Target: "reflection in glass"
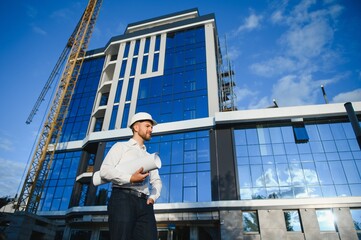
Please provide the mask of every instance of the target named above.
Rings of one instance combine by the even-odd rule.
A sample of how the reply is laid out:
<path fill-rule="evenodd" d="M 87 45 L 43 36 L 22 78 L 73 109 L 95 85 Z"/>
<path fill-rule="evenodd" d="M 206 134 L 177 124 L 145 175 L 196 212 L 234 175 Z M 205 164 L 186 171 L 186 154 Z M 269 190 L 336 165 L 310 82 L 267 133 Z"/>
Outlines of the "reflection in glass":
<path fill-rule="evenodd" d="M 316 214 L 319 225 L 320 231 L 336 231 L 335 224 L 334 216 L 332 210 L 330 209 L 324 209 L 320 210 L 316 210 Z"/>
<path fill-rule="evenodd" d="M 353 223 L 359 239 L 360 239 L 361 235 L 361 209 L 350 209 L 351 215 L 352 215 Z"/>
<path fill-rule="evenodd" d="M 286 210 L 285 209 L 284 214 L 286 225 L 287 232 L 288 231 L 302 231 L 302 229 L 299 212 L 296 210 Z"/>
<path fill-rule="evenodd" d="M 243 231 L 246 232 L 259 232 L 259 226 L 257 212 L 255 211 L 243 211 L 242 216 Z"/>
<path fill-rule="evenodd" d="M 241 199 L 258 198 L 266 198 L 279 188 L 278 197 L 283 198 L 333 197 L 340 196 L 361 196 L 361 154 L 349 122 L 343 123 L 313 124 L 305 125 L 309 138 L 308 143 L 295 143 L 292 126 L 281 126 L 277 127 L 264 125 L 246 129 L 238 129 L 234 130 L 235 153 L 237 162 Z M 246 189 L 250 185 L 251 189 Z"/>

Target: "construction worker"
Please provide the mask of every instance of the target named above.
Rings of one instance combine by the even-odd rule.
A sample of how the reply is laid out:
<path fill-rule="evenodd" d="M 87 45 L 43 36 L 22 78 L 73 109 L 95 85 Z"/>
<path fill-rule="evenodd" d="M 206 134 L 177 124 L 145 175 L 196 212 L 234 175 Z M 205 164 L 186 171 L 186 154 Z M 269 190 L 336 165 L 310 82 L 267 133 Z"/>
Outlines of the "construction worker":
<path fill-rule="evenodd" d="M 110 239 L 113 240 L 117 239 L 122 240 L 157 240 L 157 229 L 153 206 L 155 202 L 160 195 L 162 184 L 158 169 L 152 170 L 148 172 L 144 172 L 142 167 L 132 174 L 123 172 L 115 167 L 123 160 L 141 158 L 149 154 L 146 149 L 144 142 L 151 139 L 153 128 L 157 123 L 150 114 L 143 112 L 139 112 L 132 117 L 129 126 L 132 130 L 133 134 L 132 138 L 127 142 L 119 142 L 113 145 L 106 156 L 100 169 L 100 177 L 107 181 L 112 182 L 112 192 L 108 206 Z"/>

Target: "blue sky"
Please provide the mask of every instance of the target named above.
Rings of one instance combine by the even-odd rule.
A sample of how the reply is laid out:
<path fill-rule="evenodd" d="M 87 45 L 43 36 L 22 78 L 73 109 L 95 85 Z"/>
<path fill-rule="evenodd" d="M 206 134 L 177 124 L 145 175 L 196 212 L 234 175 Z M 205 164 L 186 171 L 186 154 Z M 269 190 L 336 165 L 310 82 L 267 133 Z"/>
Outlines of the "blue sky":
<path fill-rule="evenodd" d="M 320 86 L 324 85 L 330 102 L 361 101 L 361 1 L 357 0 L 342 1 L 338 0 L 302 0 L 298 1 L 276 0 L 261 1 L 247 0 L 209 0 L 205 1 L 195 0 L 169 1 L 163 0 L 145 1 L 147 0 L 127 1 L 124 7 L 124 1 L 104 0 L 100 12 L 88 49 L 103 48 L 112 36 L 123 34 L 127 24 L 196 7 L 201 15 L 215 13 L 219 37 L 223 47 L 226 38 L 228 54 L 235 72 L 237 100 L 237 106 L 240 110 L 265 108 L 272 105 L 275 98 L 280 107 L 324 103 Z M 32 157 L 33 147 L 48 104 L 49 94 L 30 125 L 24 124 L 27 118 L 77 22 L 86 6 L 87 1 L 64 0 L 60 1 L 21 0 L 11 1 L 0 1 L 0 25 L 2 32 L 0 39 L 1 54 L 0 59 L 0 104 L 2 111 L 0 121 L 0 196 L 14 196 L 18 191 L 27 162 Z"/>

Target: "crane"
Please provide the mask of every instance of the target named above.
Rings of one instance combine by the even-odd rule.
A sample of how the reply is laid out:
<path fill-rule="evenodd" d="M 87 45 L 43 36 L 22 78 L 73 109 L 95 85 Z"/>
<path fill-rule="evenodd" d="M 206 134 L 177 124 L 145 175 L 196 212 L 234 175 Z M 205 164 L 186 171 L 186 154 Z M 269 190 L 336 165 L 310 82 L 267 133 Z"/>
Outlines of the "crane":
<path fill-rule="evenodd" d="M 36 213 L 41 197 L 56 148 L 59 141 L 63 125 L 76 84 L 89 42 L 102 2 L 102 0 L 89 0 L 88 4 L 81 19 L 67 44 L 71 46 L 68 54 L 68 58 L 58 85 L 48 114 L 40 135 L 21 191 L 17 202 L 15 206 L 15 211 L 24 211 L 32 213 Z M 51 75 L 41 94 L 46 93 L 49 82 L 52 78 Z M 38 101 L 31 112 L 35 114 L 39 105 Z M 52 74 L 56 74 L 57 70 L 55 69 Z M 64 57 L 61 55 L 58 62 Z M 63 53 L 66 54 L 67 46 Z M 40 95 L 40 101 L 42 101 L 42 95 Z M 30 116 L 30 122 L 32 117 Z"/>

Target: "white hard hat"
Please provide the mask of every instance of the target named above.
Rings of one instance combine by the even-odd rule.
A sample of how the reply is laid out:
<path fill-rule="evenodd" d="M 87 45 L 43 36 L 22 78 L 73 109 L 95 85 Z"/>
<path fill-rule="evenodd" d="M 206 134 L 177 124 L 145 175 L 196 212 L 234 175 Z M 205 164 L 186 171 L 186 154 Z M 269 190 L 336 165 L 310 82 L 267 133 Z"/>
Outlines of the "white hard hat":
<path fill-rule="evenodd" d="M 148 120 L 152 122 L 153 126 L 157 125 L 157 122 L 154 120 L 153 119 L 151 115 L 145 112 L 139 112 L 132 116 L 130 123 L 129 124 L 130 129 L 135 122 Z"/>

